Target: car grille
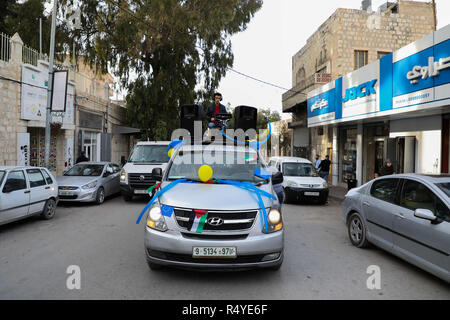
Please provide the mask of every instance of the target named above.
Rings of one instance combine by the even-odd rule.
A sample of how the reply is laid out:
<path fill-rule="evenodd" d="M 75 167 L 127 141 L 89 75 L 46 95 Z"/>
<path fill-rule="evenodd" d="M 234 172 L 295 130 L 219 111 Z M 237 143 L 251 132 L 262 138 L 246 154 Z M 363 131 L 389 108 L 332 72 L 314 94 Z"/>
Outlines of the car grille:
<path fill-rule="evenodd" d="M 303 188 L 321 188 L 321 184 L 301 184 L 300 186 Z"/>
<path fill-rule="evenodd" d="M 151 173 L 129 173 L 128 176 L 129 185 L 134 188 L 146 189 L 156 184 L 156 180 L 153 177 Z M 145 177 L 143 178 L 145 179 L 141 179 L 141 176 Z"/>
<path fill-rule="evenodd" d="M 225 264 L 248 263 L 257 263 L 262 261 L 264 254 L 256 255 L 243 255 L 239 256 L 239 255 L 235 258 L 193 258 L 192 255 L 184 254 L 180 254 L 148 250 L 150 256 L 154 256 L 162 259 L 179 262 L 194 263 L 217 264 Z"/>
<path fill-rule="evenodd" d="M 76 190 L 79 188 L 77 187 L 63 186 L 59 186 L 58 189 L 61 190 Z"/>
<path fill-rule="evenodd" d="M 66 199 L 68 200 L 72 200 L 77 199 L 78 196 L 76 195 L 59 195 L 59 199 L 62 200 Z"/>
<path fill-rule="evenodd" d="M 219 226 L 215 226 L 205 223 L 203 231 L 237 231 L 246 230 L 250 229 L 253 225 L 257 213 L 256 209 L 252 211 L 208 211 L 208 219 L 213 218 L 221 218 L 224 223 Z M 189 217 L 196 215 L 192 209 L 188 209 L 176 208 L 174 211 L 175 217 L 178 224 L 181 228 L 186 230 L 190 227 L 189 222 Z"/>

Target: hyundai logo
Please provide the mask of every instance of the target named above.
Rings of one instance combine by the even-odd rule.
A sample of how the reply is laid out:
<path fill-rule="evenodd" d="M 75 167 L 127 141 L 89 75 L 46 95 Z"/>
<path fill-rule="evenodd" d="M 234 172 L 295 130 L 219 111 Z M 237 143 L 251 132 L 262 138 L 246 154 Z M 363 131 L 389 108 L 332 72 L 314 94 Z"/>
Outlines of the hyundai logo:
<path fill-rule="evenodd" d="M 223 224 L 224 222 L 224 220 L 218 217 L 212 217 L 214 218 L 209 218 L 207 221 L 208 224 L 212 226 L 219 226 Z"/>
<path fill-rule="evenodd" d="M 140 175 L 139 179 L 140 181 L 144 181 L 145 180 L 145 176 L 144 175 Z"/>

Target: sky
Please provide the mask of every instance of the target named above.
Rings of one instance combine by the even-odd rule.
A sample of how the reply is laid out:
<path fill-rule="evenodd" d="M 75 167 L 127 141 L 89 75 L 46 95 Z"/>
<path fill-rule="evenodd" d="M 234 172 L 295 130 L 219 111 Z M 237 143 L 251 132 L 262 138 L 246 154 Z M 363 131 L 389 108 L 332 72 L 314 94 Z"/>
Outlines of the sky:
<path fill-rule="evenodd" d="M 361 0 L 316 0 L 312 1 L 300 0 L 264 0 L 262 8 L 258 11 L 248 25 L 247 30 L 235 35 L 231 38 L 234 56 L 234 64 L 232 69 L 289 90 L 292 86 L 292 57 L 305 45 L 307 40 L 334 12 L 338 8 L 361 9 Z M 224 105 L 230 104 L 232 108 L 240 105 L 246 105 L 261 108 L 269 108 L 280 113 L 283 119 L 291 118 L 291 113 L 282 114 L 281 95 L 287 91 L 264 84 L 238 74 L 228 71 L 225 77 L 221 80 L 218 91 L 222 93 Z M 438 29 L 450 24 L 450 0 L 436 0 Z M 388 1 L 382 0 L 372 0 L 372 9 L 376 11 L 379 6 Z"/>

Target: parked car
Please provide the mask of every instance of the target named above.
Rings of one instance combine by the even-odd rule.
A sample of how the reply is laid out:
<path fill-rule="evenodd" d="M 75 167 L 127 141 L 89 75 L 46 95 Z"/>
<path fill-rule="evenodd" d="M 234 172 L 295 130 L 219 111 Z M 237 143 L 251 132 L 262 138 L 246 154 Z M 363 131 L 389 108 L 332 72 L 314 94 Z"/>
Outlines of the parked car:
<path fill-rule="evenodd" d="M 351 243 L 357 247 L 366 247 L 370 243 L 382 248 L 407 261 L 449 282 L 450 276 L 450 175 L 442 175 L 399 174 L 378 178 L 348 192 L 342 205 L 343 221 L 346 225 Z"/>
<path fill-rule="evenodd" d="M 120 168 L 118 164 L 107 162 L 80 162 L 65 172 L 63 176 L 58 177 L 57 180 L 59 187 L 59 197 L 61 201 L 94 202 L 98 204 L 102 204 L 106 197 L 120 192 Z"/>
<path fill-rule="evenodd" d="M 186 145 L 178 148 L 173 155 L 163 176 L 161 169 L 153 169 L 153 176 L 162 181 L 162 189 L 178 179 L 189 179 L 190 183 L 180 183 L 162 195 L 148 208 L 145 235 L 146 258 L 151 269 L 157 269 L 163 266 L 170 266 L 193 269 L 218 269 L 237 270 L 253 268 L 270 268 L 278 270 L 283 262 L 284 235 L 281 208 L 271 184 L 281 183 L 275 179 L 283 179 L 281 174 L 271 176 L 257 151 L 251 151 L 243 146 L 203 145 Z M 219 180 L 217 184 L 196 183 L 200 180 L 197 174 L 201 164 L 193 164 L 198 155 L 211 156 L 211 154 L 221 154 L 226 164 L 211 164 L 214 179 Z M 271 197 L 262 197 L 263 203 L 258 203 L 256 195 L 250 191 L 225 183 L 221 179 L 234 183 L 249 182 L 259 190 L 269 193 Z M 267 222 L 260 213 L 260 205 L 264 207 L 268 215 Z M 269 173 L 262 177 L 255 175 L 255 169 Z M 169 217 L 162 213 L 173 210 Z"/>
<path fill-rule="evenodd" d="M 274 167 L 283 174 L 284 179 L 283 184 L 283 188 L 285 196 L 285 203 L 289 203 L 298 200 L 316 200 L 323 205 L 327 202 L 329 193 L 328 184 L 325 180 L 321 178 L 310 161 L 306 159 L 297 157 L 273 157 L 269 159 L 269 166 Z"/>
<path fill-rule="evenodd" d="M 169 158 L 167 148 L 170 142 L 166 141 L 157 141 L 155 142 L 138 142 L 131 154 L 129 159 L 123 167 L 120 176 L 120 183 L 121 193 L 125 201 L 131 201 L 134 195 L 148 195 L 147 189 L 157 183 L 151 173 L 154 168 L 160 168 L 164 171 L 169 161 Z"/>
<path fill-rule="evenodd" d="M 0 167 L 0 225 L 38 214 L 44 219 L 50 219 L 54 217 L 58 200 L 58 186 L 54 177 L 46 168 L 36 167 Z"/>

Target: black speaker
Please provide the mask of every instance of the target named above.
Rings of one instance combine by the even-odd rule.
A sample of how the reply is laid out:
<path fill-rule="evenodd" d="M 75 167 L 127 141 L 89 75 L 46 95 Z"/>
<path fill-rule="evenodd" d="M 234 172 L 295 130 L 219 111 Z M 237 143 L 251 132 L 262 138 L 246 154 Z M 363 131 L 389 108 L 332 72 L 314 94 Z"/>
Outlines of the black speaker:
<path fill-rule="evenodd" d="M 181 128 L 183 128 L 189 131 L 191 135 L 192 139 L 194 136 L 194 122 L 197 121 L 201 121 L 202 123 L 202 116 L 201 107 L 198 105 L 182 105 L 181 108 L 181 113 L 180 117 L 181 123 Z M 203 132 L 203 122 L 202 125 L 202 131 L 200 132 Z"/>
<path fill-rule="evenodd" d="M 246 131 L 249 129 L 254 129 L 256 132 L 257 120 L 257 110 L 255 107 L 245 106 L 239 106 L 235 108 L 235 130 L 240 129 Z"/>

